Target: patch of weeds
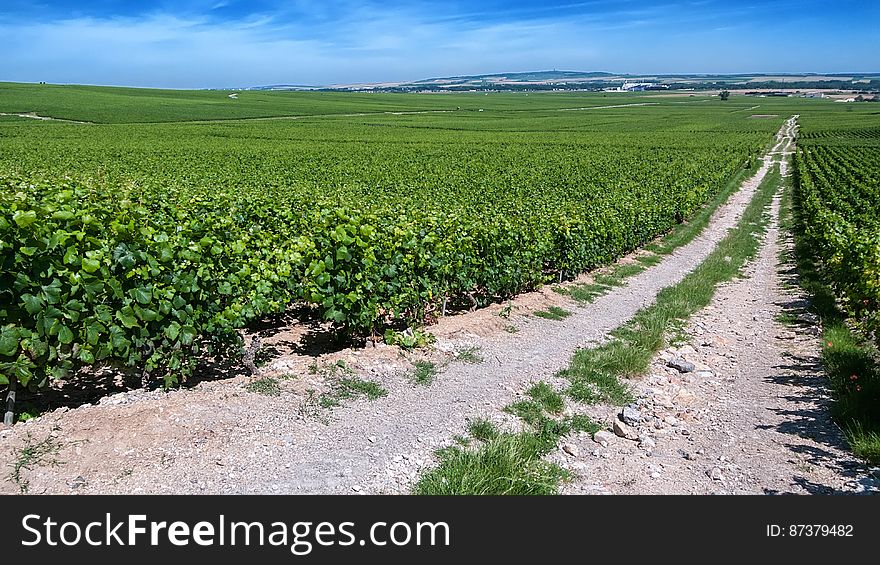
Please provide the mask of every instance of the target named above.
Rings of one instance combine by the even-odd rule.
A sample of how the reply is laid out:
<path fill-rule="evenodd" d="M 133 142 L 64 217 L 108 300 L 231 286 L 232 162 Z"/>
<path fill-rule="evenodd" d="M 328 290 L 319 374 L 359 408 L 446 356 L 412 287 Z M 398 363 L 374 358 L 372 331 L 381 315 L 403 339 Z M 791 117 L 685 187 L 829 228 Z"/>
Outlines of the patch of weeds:
<path fill-rule="evenodd" d="M 539 444 L 540 448 L 543 453 L 548 453 L 554 449 L 561 438 L 567 435 L 572 431 L 568 420 L 556 420 L 545 416 L 533 427 L 536 429 L 535 436 L 536 440 Z"/>
<path fill-rule="evenodd" d="M 301 401 L 297 407 L 297 414 L 304 420 L 315 419 L 324 421 L 322 410 L 321 399 L 313 388 L 306 391 L 306 397 Z"/>
<path fill-rule="evenodd" d="M 509 333 L 518 333 L 520 329 L 516 326 L 512 325 L 508 325 L 504 327 L 504 330 Z"/>
<path fill-rule="evenodd" d="M 481 444 L 478 449 L 453 447 L 438 451 L 439 466 L 423 474 L 413 489 L 413 493 L 419 495 L 547 495 L 556 494 L 560 483 L 570 477 L 569 473 L 560 467 L 542 460 L 546 446 L 533 433 L 500 434 Z"/>
<path fill-rule="evenodd" d="M 548 413 L 557 414 L 563 410 L 564 406 L 564 401 L 562 397 L 546 383 L 542 381 L 532 386 L 527 393 L 534 401 L 542 406 Z"/>
<path fill-rule="evenodd" d="M 586 432 L 592 435 L 605 427 L 596 422 L 586 415 L 576 414 L 566 419 L 568 424 L 573 431 Z"/>
<path fill-rule="evenodd" d="M 597 298 L 606 294 L 612 287 L 596 283 L 586 283 L 573 286 L 569 289 L 569 295 L 576 300 L 582 302 L 591 303 Z"/>
<path fill-rule="evenodd" d="M 457 361 L 461 361 L 467 363 L 475 364 L 483 362 L 483 357 L 479 355 L 480 349 L 478 346 L 472 346 L 461 350 L 457 353 L 455 358 Z"/>
<path fill-rule="evenodd" d="M 797 316 L 789 312 L 782 311 L 778 313 L 775 317 L 775 319 L 778 323 L 789 326 L 794 326 L 799 324 L 799 320 Z"/>
<path fill-rule="evenodd" d="M 459 434 L 453 435 L 453 442 L 459 446 L 466 447 L 471 444 L 471 440 L 468 438 Z"/>
<path fill-rule="evenodd" d="M 571 315 L 572 313 L 560 307 L 556 306 L 551 306 L 545 311 L 536 311 L 534 314 L 539 317 L 547 319 L 556 321 L 561 320 Z"/>
<path fill-rule="evenodd" d="M 567 369 L 559 375 L 570 379 L 571 383 L 565 393 L 573 400 L 587 404 L 609 403 L 620 406 L 625 405 L 633 401 L 633 396 L 628 386 L 623 383 L 613 374 L 593 368 L 585 367 Z"/>
<path fill-rule="evenodd" d="M 264 367 L 275 358 L 279 356 L 280 354 L 279 350 L 275 347 L 271 345 L 268 346 L 264 345 L 255 352 L 253 361 L 255 367 Z"/>
<path fill-rule="evenodd" d="M 865 428 L 858 423 L 853 423 L 846 431 L 846 436 L 854 455 L 865 461 L 875 465 L 880 461 L 880 433 L 873 431 L 866 431 Z"/>
<path fill-rule="evenodd" d="M 281 392 L 281 389 L 277 380 L 271 377 L 265 377 L 253 381 L 247 384 L 244 388 L 249 392 L 261 394 L 269 396 L 279 396 Z"/>
<path fill-rule="evenodd" d="M 406 350 L 410 351 L 416 348 L 426 347 L 436 341 L 436 337 L 432 334 L 423 330 L 407 328 L 405 331 L 398 331 L 391 329 L 386 330 L 384 337 L 385 343 L 389 345 L 397 345 Z"/>
<path fill-rule="evenodd" d="M 647 254 L 639 255 L 635 257 L 635 261 L 642 265 L 646 268 L 654 266 L 662 262 L 663 258 L 661 255 L 653 254 Z"/>
<path fill-rule="evenodd" d="M 855 455 L 871 464 L 880 464 L 880 372 L 879 353 L 874 345 L 841 322 L 826 327 L 823 333 L 822 362 L 833 391 L 834 403 L 831 410 L 833 415 L 846 431 L 846 436 Z"/>
<path fill-rule="evenodd" d="M 470 422 L 468 426 L 468 432 L 474 439 L 485 442 L 497 437 L 499 433 L 495 426 L 490 421 L 483 419 L 477 419 Z"/>
<path fill-rule="evenodd" d="M 18 413 L 16 416 L 17 421 L 24 422 L 36 417 L 40 415 L 40 411 L 37 409 L 32 407 L 24 406 Z"/>
<path fill-rule="evenodd" d="M 387 395 L 387 390 L 377 383 L 373 381 L 364 380 L 357 377 L 343 377 L 332 383 L 330 392 L 320 395 L 319 404 L 322 408 L 331 408 L 340 405 L 342 400 L 349 400 L 364 397 L 370 400 L 374 400 Z"/>
<path fill-rule="evenodd" d="M 510 405 L 504 409 L 528 422 L 532 430 L 515 434 L 501 433 L 487 420 L 473 420 L 468 427 L 469 434 L 481 443 L 477 446 L 458 447 L 454 446 L 438 450 L 436 454 L 440 462 L 437 467 L 423 474 L 413 489 L 414 494 L 497 495 L 545 495 L 556 494 L 560 483 L 570 478 L 569 472 L 556 465 L 545 461 L 541 458 L 553 450 L 561 438 L 575 429 L 591 429 L 594 425 L 585 417 L 575 417 L 558 420 L 545 416 L 544 405 L 553 410 L 560 410 L 561 398 L 545 383 L 537 383 L 527 392 L 535 400 L 524 400 Z"/>
<path fill-rule="evenodd" d="M 538 402 L 527 400 L 522 400 L 513 403 L 505 407 L 504 411 L 516 416 L 532 426 L 536 426 L 545 418 L 542 407 Z"/>
<path fill-rule="evenodd" d="M 630 278 L 643 272 L 646 268 L 646 266 L 638 262 L 636 263 L 619 264 L 614 269 L 611 276 L 615 278 L 621 284 L 625 279 Z"/>
<path fill-rule="evenodd" d="M 619 264 L 610 273 L 599 273 L 595 275 L 593 282 L 576 285 L 569 288 L 568 294 L 573 298 L 581 302 L 591 303 L 597 298 L 606 294 L 612 289 L 623 285 L 626 279 L 643 272 L 647 267 L 660 262 L 662 258 L 656 255 L 643 255 L 636 258 L 637 263 Z"/>
<path fill-rule="evenodd" d="M 500 318 L 501 317 L 506 319 L 509 318 L 512 312 L 512 302 L 508 301 L 507 305 L 500 310 L 498 314 Z"/>
<path fill-rule="evenodd" d="M 623 278 L 618 276 L 613 270 L 611 273 L 599 273 L 594 276 L 594 283 L 607 287 L 618 287 L 624 284 Z M 638 267 L 640 266 L 636 265 L 634 266 Z"/>
<path fill-rule="evenodd" d="M 430 361 L 419 360 L 414 362 L 414 369 L 410 376 L 410 380 L 417 384 L 425 386 L 431 384 L 438 371 L 438 368 L 436 364 Z"/>
<path fill-rule="evenodd" d="M 25 445 L 16 451 L 14 459 L 10 465 L 12 469 L 7 479 L 15 483 L 23 494 L 27 493 L 30 485 L 29 480 L 22 475 L 22 471 L 29 471 L 39 466 L 56 467 L 63 464 L 57 457 L 62 446 L 58 440 L 51 435 L 39 441 L 35 441 L 30 432 L 25 441 Z"/>

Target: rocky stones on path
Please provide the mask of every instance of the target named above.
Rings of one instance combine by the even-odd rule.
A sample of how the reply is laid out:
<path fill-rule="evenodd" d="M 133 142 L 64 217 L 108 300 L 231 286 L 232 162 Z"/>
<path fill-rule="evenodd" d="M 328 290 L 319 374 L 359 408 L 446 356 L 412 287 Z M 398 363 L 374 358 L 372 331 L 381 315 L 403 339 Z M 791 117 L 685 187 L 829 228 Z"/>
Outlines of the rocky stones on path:
<path fill-rule="evenodd" d="M 679 357 L 677 357 L 667 362 L 667 366 L 677 370 L 681 373 L 689 373 L 694 371 L 697 367 L 691 362 L 686 360 Z"/>
<path fill-rule="evenodd" d="M 579 457 L 580 453 L 579 449 L 576 445 L 569 443 L 565 443 L 561 446 L 563 451 L 570 456 L 575 458 Z"/>
<path fill-rule="evenodd" d="M 728 345 L 728 341 L 720 336 L 714 335 L 710 335 L 701 340 L 701 346 L 705 347 L 722 348 L 726 347 Z"/>
<path fill-rule="evenodd" d="M 78 489 L 88 484 L 86 480 L 82 475 L 80 475 L 68 481 L 68 486 L 72 489 Z"/>
<path fill-rule="evenodd" d="M 584 472 L 586 471 L 588 467 L 586 463 L 580 461 L 576 461 L 570 464 L 570 469 L 577 472 Z"/>
<path fill-rule="evenodd" d="M 689 390 L 685 388 L 681 388 L 676 394 L 673 399 L 676 403 L 687 406 L 691 404 L 695 401 L 695 395 Z"/>
<path fill-rule="evenodd" d="M 714 467 L 706 472 L 707 476 L 713 480 L 718 481 L 723 480 L 722 470 L 718 467 Z"/>
<path fill-rule="evenodd" d="M 642 421 L 642 417 L 640 412 L 633 404 L 628 406 L 624 407 L 620 415 L 623 422 L 628 425 L 636 425 Z"/>
<path fill-rule="evenodd" d="M 672 408 L 674 405 L 671 397 L 665 394 L 655 394 L 652 399 L 655 406 L 666 408 Z"/>
<path fill-rule="evenodd" d="M 628 426 L 623 422 L 619 420 L 615 419 L 613 423 L 613 430 L 616 435 L 623 438 L 634 441 L 638 440 L 638 434 L 636 433 Z"/>
<path fill-rule="evenodd" d="M 639 443 L 639 447 L 647 451 L 651 451 L 656 448 L 656 441 L 648 435 L 641 435 L 638 439 Z"/>
<path fill-rule="evenodd" d="M 597 432 L 593 436 L 593 441 L 603 446 L 603 447 L 607 447 L 611 441 L 613 441 L 615 435 L 610 432 L 606 430 L 602 430 Z"/>

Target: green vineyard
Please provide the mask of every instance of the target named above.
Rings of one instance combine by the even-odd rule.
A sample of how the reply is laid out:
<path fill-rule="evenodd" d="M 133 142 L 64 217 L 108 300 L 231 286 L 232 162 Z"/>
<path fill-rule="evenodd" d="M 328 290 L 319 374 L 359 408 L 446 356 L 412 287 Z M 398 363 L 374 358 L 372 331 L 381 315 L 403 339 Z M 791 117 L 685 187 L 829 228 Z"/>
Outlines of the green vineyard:
<path fill-rule="evenodd" d="M 770 119 L 750 120 L 747 101 L 737 105 L 703 97 L 651 98 L 627 95 L 610 99 L 598 94 L 360 95 L 313 93 L 246 93 L 233 103 L 222 93 L 180 93 L 9 85 L 0 88 L 0 110 L 38 113 L 87 123 L 40 121 L 12 116 L 0 118 L 0 377 L 35 389 L 84 366 L 100 364 L 140 368 L 144 378 L 171 385 L 186 377 L 206 355 L 234 355 L 241 347 L 237 331 L 253 321 L 305 303 L 342 338 L 380 335 L 386 328 L 428 324 L 446 311 L 500 300 L 614 261 L 683 221 L 765 150 L 790 110 L 782 100 Z M 847 158 L 871 160 L 868 148 Z M 801 155 L 812 163 L 829 157 Z"/>
<path fill-rule="evenodd" d="M 806 219 L 805 228 L 807 239 L 821 260 L 823 274 L 832 284 L 853 320 L 860 322 L 867 334 L 876 336 L 880 325 L 880 204 L 880 127 L 866 129 L 805 131 L 800 149 L 795 158 L 795 180 L 800 204 Z"/>

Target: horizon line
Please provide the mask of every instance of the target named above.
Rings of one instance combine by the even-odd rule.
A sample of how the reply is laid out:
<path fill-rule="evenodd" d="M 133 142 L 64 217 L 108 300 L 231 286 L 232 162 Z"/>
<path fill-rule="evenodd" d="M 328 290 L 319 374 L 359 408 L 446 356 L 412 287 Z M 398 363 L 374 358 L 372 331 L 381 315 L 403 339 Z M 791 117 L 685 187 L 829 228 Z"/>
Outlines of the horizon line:
<path fill-rule="evenodd" d="M 852 71 L 811 71 L 805 72 L 777 71 L 721 73 L 713 72 L 679 72 L 645 73 L 598 71 L 588 71 L 564 69 L 542 69 L 525 71 L 506 71 L 440 76 L 406 80 L 378 80 L 370 82 L 341 82 L 329 84 L 303 84 L 287 83 L 253 84 L 245 86 L 203 87 L 188 88 L 157 86 L 142 86 L 127 84 L 87 83 L 39 81 L 20 81 L 0 79 L 0 83 L 61 86 L 82 86 L 112 88 L 128 88 L 152 90 L 196 91 L 201 90 L 244 90 L 277 86 L 316 89 L 328 89 L 341 88 L 348 85 L 378 85 L 392 83 L 398 85 L 407 85 L 436 80 L 502 76 L 507 75 L 556 72 L 561 73 L 604 74 L 614 77 L 693 77 L 780 76 L 802 77 L 807 76 L 880 76 L 880 72 Z"/>

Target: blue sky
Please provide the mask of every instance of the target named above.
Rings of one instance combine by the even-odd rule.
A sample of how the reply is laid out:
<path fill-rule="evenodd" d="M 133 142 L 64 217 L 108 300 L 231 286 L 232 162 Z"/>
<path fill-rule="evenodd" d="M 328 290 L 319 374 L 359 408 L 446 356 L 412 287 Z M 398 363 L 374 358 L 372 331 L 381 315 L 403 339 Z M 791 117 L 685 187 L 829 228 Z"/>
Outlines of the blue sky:
<path fill-rule="evenodd" d="M 35 82 L 105 84 L 181 88 L 226 87 L 285 83 L 320 85 L 409 80 L 439 76 L 552 69 L 635 73 L 824 72 L 879 72 L 880 2 L 873 0 L 848 1 L 785 0 L 609 1 L 540 1 L 327 0 L 321 1 L 291 0 L 101 0 L 90 2 L 67 0 L 0 0 L 0 80 Z"/>

